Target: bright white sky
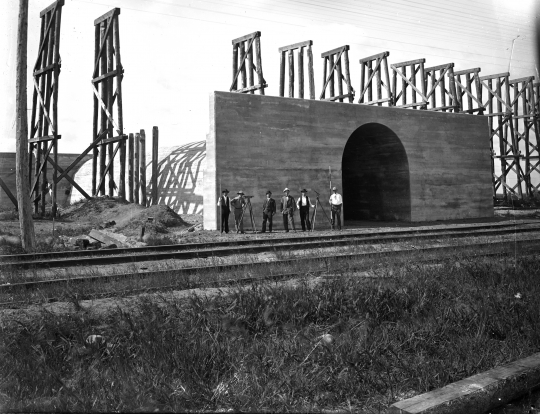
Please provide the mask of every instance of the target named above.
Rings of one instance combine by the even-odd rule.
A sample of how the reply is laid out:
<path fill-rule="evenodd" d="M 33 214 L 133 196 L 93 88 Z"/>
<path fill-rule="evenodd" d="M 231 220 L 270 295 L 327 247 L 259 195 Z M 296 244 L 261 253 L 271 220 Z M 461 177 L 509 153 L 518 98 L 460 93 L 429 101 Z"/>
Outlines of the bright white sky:
<path fill-rule="evenodd" d="M 279 73 L 278 47 L 310 39 L 314 41 L 315 78 L 317 98 L 322 85 L 322 52 L 346 44 L 350 45 L 351 77 L 356 91 L 359 83 L 359 59 L 386 50 L 390 52 L 389 64 L 425 57 L 427 67 L 454 61 L 456 70 L 481 66 L 483 75 L 505 72 L 509 69 L 512 41 L 516 39 L 511 62 L 511 79 L 536 74 L 534 47 L 534 0 L 195 0 L 65 0 L 62 17 L 61 48 L 62 66 L 59 95 L 59 133 L 63 136 L 58 149 L 63 153 L 79 153 L 92 141 L 92 93 L 90 83 L 93 66 L 94 44 L 93 20 L 114 7 L 121 7 L 120 23 L 121 51 L 125 73 L 123 89 L 125 134 L 143 129 L 149 134 L 154 124 L 160 128 L 160 146 L 172 146 L 205 139 L 208 128 L 209 94 L 215 90 L 228 90 L 231 83 L 232 39 L 256 31 L 261 31 L 263 72 L 268 85 L 266 95 L 278 95 Z M 0 87 L 0 130 L 3 152 L 15 151 L 15 71 L 18 0 L 0 0 L 0 59 L 2 63 Z M 30 0 L 28 52 L 30 69 L 36 59 L 40 25 L 39 12 L 50 4 L 51 0 Z M 28 101 L 31 106 L 31 75 L 28 71 Z"/>

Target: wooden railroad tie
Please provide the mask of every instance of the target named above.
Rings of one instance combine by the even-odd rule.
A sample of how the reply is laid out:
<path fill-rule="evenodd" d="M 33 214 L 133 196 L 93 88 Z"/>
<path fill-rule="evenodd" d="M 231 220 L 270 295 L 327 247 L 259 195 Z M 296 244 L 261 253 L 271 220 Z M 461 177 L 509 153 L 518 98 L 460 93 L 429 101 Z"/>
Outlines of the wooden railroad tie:
<path fill-rule="evenodd" d="M 261 33 L 259 31 L 232 40 L 233 50 L 233 78 L 230 90 L 231 92 L 246 93 L 254 94 L 257 89 L 260 95 L 264 95 L 264 89 L 268 86 L 263 76 L 260 39 Z M 258 83 L 255 85 L 254 72 L 257 72 Z M 254 61 L 255 54 L 256 64 Z"/>

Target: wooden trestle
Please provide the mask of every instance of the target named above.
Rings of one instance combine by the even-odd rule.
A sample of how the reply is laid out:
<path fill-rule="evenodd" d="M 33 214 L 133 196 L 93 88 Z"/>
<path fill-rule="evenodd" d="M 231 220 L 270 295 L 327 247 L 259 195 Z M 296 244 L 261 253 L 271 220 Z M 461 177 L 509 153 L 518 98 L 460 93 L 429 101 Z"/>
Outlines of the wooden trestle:
<path fill-rule="evenodd" d="M 37 58 L 33 68 L 33 91 L 32 108 L 29 135 L 29 165 L 30 193 L 33 201 L 35 214 L 45 215 L 46 194 L 51 193 L 52 215 L 56 215 L 57 201 L 58 141 L 61 137 L 58 133 L 58 91 L 60 68 L 60 37 L 61 15 L 64 0 L 58 0 L 40 12 L 41 24 L 40 38 Z M 52 178 L 49 183 L 47 176 L 48 164 L 52 166 Z"/>
<path fill-rule="evenodd" d="M 313 45 L 312 40 L 302 42 L 296 43 L 288 46 L 280 47 L 278 50 L 280 54 L 280 77 L 279 96 L 284 96 L 285 88 L 285 72 L 286 60 L 285 56 L 288 51 L 288 58 L 289 74 L 288 78 L 289 82 L 289 97 L 294 97 L 294 83 L 295 79 L 294 68 L 294 50 L 298 49 L 298 98 L 304 98 L 304 49 L 307 48 L 309 91 L 309 99 L 315 99 L 314 75 L 313 66 L 313 55 L 311 46 Z"/>
<path fill-rule="evenodd" d="M 261 32 L 255 32 L 232 40 L 233 50 L 233 77 L 230 92 L 247 93 L 253 94 L 257 89 L 261 95 L 264 95 L 264 89 L 268 86 L 264 80 L 262 68 L 261 49 L 260 40 Z M 254 72 L 257 72 L 258 82 L 255 85 Z M 254 61 L 255 54 L 256 64 Z"/>
<path fill-rule="evenodd" d="M 349 45 L 345 45 L 323 53 L 320 55 L 324 59 L 323 86 L 319 99 L 322 100 L 343 102 L 343 99 L 348 98 L 349 102 L 352 103 L 354 99 L 355 92 L 351 84 L 349 66 L 349 59 L 348 55 Z M 343 81 L 345 82 L 345 86 L 347 89 L 347 93 L 344 93 L 343 88 Z M 330 97 L 326 98 L 325 96 L 328 87 Z M 336 96 L 335 92 L 335 88 L 337 82 L 338 92 Z"/>

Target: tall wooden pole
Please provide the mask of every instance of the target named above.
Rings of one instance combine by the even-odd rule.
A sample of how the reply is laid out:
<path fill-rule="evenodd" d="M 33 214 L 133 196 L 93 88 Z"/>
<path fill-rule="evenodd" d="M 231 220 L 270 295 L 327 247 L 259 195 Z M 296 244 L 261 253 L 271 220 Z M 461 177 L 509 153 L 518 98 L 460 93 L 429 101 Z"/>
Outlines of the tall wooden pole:
<path fill-rule="evenodd" d="M 151 188 L 152 194 L 151 192 L 152 205 L 157 205 L 158 203 L 158 151 L 159 145 L 158 141 L 159 137 L 158 127 L 154 125 L 153 130 L 152 153 L 152 177 Z"/>
<path fill-rule="evenodd" d="M 140 131 L 140 152 L 139 157 L 140 155 L 139 163 L 140 179 L 141 197 L 140 201 L 140 205 L 147 206 L 146 181 L 146 148 L 145 144 L 146 140 L 145 132 L 142 128 Z"/>
<path fill-rule="evenodd" d="M 27 252 L 34 252 L 35 248 L 35 236 L 30 196 L 29 191 L 29 181 L 27 165 L 28 165 L 28 132 L 27 109 L 27 43 L 28 21 L 28 0 L 20 0 L 19 5 L 17 48 L 16 94 L 16 178 L 17 196 L 22 247 Z"/>

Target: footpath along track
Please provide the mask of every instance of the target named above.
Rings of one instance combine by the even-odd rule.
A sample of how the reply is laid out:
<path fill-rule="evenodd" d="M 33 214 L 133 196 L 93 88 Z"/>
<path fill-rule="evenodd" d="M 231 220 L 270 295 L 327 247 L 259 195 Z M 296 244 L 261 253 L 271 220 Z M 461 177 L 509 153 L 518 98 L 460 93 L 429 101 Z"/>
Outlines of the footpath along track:
<path fill-rule="evenodd" d="M 413 241 L 446 238 L 485 237 L 532 232 L 540 232 L 540 222 L 536 221 L 516 223 L 512 222 L 464 225 L 458 225 L 450 228 L 446 226 L 400 229 L 372 232 L 353 232 L 325 235 L 292 237 L 272 239 L 266 238 L 251 240 L 241 240 L 157 246 L 150 246 L 134 248 L 107 249 L 88 251 L 71 251 L 0 256 L 0 270 L 7 267 L 24 269 L 65 268 L 80 266 L 94 266 L 174 259 L 186 259 L 220 257 L 233 255 L 283 251 L 306 250 L 312 249 L 367 244 L 378 244 L 402 241 Z"/>
<path fill-rule="evenodd" d="M 352 259 L 375 259 L 406 258 L 413 254 L 423 254 L 422 259 L 415 259 L 419 263 L 440 262 L 455 259 L 457 254 L 462 258 L 466 257 L 473 258 L 510 255 L 540 253 L 540 238 L 531 238 L 523 240 L 517 240 L 510 243 L 506 240 L 495 242 L 470 243 L 454 246 L 447 245 L 434 247 L 412 248 L 371 252 L 361 252 L 311 256 L 280 260 L 190 267 L 153 271 L 146 271 L 117 274 L 86 276 L 78 276 L 59 279 L 44 280 L 0 285 L 0 294 L 21 291 L 41 290 L 49 288 L 58 288 L 85 283 L 103 283 L 134 279 L 142 279 L 173 275 L 178 279 L 183 278 L 187 281 L 186 290 L 208 284 L 250 283 L 256 280 L 271 280 L 292 277 L 290 271 L 284 273 L 280 266 L 300 264 L 316 261 L 322 265 L 328 261 Z M 201 272 L 214 272 L 218 273 L 227 272 L 245 272 L 251 277 L 205 282 L 189 283 L 189 276 Z M 273 265 L 277 271 L 272 270 L 267 274 L 256 277 L 251 276 L 263 267 L 267 267 Z M 319 270 L 309 270 L 310 273 L 319 273 Z"/>

